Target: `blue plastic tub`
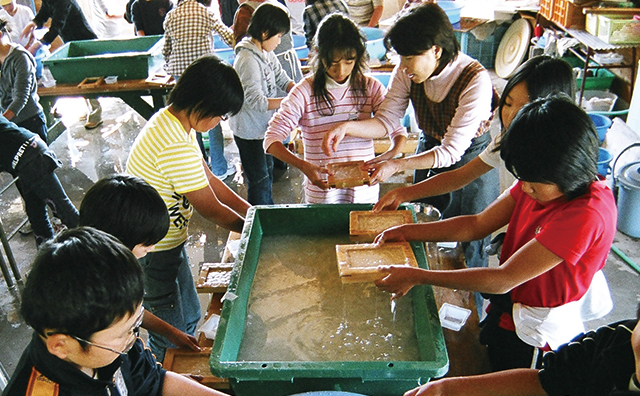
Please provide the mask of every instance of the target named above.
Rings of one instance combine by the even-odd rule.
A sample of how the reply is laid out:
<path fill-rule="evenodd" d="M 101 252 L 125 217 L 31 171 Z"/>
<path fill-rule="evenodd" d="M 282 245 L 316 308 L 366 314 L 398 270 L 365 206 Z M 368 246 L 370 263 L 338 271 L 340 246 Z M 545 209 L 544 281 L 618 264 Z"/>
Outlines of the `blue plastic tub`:
<path fill-rule="evenodd" d="M 362 30 L 365 35 L 366 39 L 366 47 L 370 58 L 372 59 L 376 58 L 379 59 L 383 59 L 386 54 L 386 48 L 384 44 L 384 31 L 378 28 L 362 27 Z"/>
<path fill-rule="evenodd" d="M 591 114 L 590 112 L 589 116 L 594 123 L 597 131 L 598 137 L 601 143 L 604 142 L 608 129 L 612 126 L 612 121 L 609 117 L 599 114 Z"/>
<path fill-rule="evenodd" d="M 461 16 L 461 10 L 464 6 L 454 1 L 437 1 L 437 3 L 445 12 L 449 18 L 452 25 L 460 22 Z"/>
<path fill-rule="evenodd" d="M 234 61 L 235 55 L 233 48 L 229 47 L 220 37 L 220 36 L 214 33 L 214 54 L 223 60 L 232 65 Z"/>
<path fill-rule="evenodd" d="M 372 75 L 371 76 L 377 79 L 386 87 L 388 87 L 390 81 L 391 73 L 389 72 L 374 72 L 370 74 Z"/>
<path fill-rule="evenodd" d="M 611 170 L 610 163 L 612 159 L 612 154 L 607 150 L 603 148 L 599 148 L 599 153 L 597 165 L 598 172 L 601 176 L 605 177 L 609 174 Z"/>
<path fill-rule="evenodd" d="M 309 49 L 306 44 L 306 39 L 304 36 L 296 35 L 292 35 L 293 39 L 293 46 L 295 51 L 298 58 L 299 59 L 308 59 L 309 55 Z"/>

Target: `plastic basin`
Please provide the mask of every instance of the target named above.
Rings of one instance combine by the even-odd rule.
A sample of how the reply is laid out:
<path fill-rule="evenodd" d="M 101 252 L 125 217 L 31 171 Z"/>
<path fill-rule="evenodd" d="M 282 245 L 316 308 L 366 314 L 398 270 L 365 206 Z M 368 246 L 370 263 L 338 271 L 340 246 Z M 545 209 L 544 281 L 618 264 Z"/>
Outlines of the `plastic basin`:
<path fill-rule="evenodd" d="M 611 169 L 610 164 L 612 157 L 611 153 L 607 150 L 603 148 L 599 148 L 599 153 L 597 165 L 598 170 L 598 174 L 605 177 L 609 174 Z"/>
<path fill-rule="evenodd" d="M 384 44 L 384 31 L 378 28 L 364 27 L 361 28 L 366 38 L 366 46 L 368 54 L 371 59 L 382 59 L 386 54 L 386 48 Z"/>
<path fill-rule="evenodd" d="M 452 25 L 460 22 L 461 16 L 460 16 L 463 5 L 460 4 L 454 1 L 438 1 L 437 4 L 445 11 Z"/>
<path fill-rule="evenodd" d="M 381 82 L 385 87 L 388 87 L 390 81 L 391 73 L 389 72 L 373 72 L 375 73 L 371 73 L 371 76 L 375 78 Z"/>
<path fill-rule="evenodd" d="M 589 114 L 589 116 L 594 123 L 597 131 L 598 137 L 601 143 L 605 141 L 606 134 L 608 130 L 611 126 L 612 122 L 610 118 L 606 116 L 598 114 Z"/>
<path fill-rule="evenodd" d="M 307 59 L 309 56 L 309 49 L 306 44 L 306 39 L 304 36 L 296 35 L 292 35 L 293 41 L 293 46 L 295 51 L 298 58 L 299 59 Z"/>

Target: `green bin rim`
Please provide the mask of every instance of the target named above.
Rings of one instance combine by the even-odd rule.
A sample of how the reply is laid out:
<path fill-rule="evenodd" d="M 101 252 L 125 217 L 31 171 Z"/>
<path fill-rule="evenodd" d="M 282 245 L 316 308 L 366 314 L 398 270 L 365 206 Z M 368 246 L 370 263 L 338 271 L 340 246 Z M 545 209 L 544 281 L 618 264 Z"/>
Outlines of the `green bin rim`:
<path fill-rule="evenodd" d="M 448 371 L 449 363 L 444 339 L 431 286 L 417 286 L 411 289 L 415 312 L 417 304 L 428 305 L 431 310 L 429 317 L 421 316 L 414 316 L 414 322 L 417 328 L 428 325 L 428 333 L 434 337 L 428 341 L 436 346 L 434 353 L 436 358 L 430 361 L 338 361 L 328 362 L 274 361 L 242 362 L 221 360 L 222 349 L 229 324 L 229 316 L 235 313 L 239 298 L 227 299 L 224 303 L 216 336 L 210 357 L 210 367 L 213 374 L 225 378 L 232 378 L 238 381 L 291 381 L 295 378 L 358 378 L 364 381 L 391 380 L 416 380 L 416 372 L 424 373 L 419 377 L 426 382 L 431 378 L 443 376 Z M 372 204 L 294 204 L 288 205 L 254 206 L 249 209 L 241 236 L 239 250 L 231 277 L 227 293 L 235 294 L 238 289 L 244 259 L 251 234 L 262 232 L 257 218 L 261 212 L 276 211 L 286 209 L 335 209 L 340 206 L 342 210 L 372 210 Z M 423 243 L 412 242 L 411 245 L 421 268 L 428 268 Z M 426 335 L 416 332 L 420 349 L 425 348 Z M 414 222 L 416 218 L 413 206 L 404 204 L 398 210 L 411 210 Z"/>

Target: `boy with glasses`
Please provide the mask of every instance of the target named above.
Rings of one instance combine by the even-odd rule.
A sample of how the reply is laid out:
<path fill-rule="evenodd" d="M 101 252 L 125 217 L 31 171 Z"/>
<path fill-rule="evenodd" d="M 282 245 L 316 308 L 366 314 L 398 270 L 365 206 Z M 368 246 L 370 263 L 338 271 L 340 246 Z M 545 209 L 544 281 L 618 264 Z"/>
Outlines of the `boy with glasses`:
<path fill-rule="evenodd" d="M 8 395 L 172 395 L 224 395 L 176 373 L 166 371 L 158 365 L 153 355 L 137 336 L 143 315 L 142 300 L 144 291 L 142 270 L 132 252 L 110 235 L 92 228 L 80 227 L 62 233 L 42 246 L 38 253 L 24 289 L 21 312 L 27 324 L 35 330 L 33 339 L 24 351 L 16 370 L 3 394 Z"/>

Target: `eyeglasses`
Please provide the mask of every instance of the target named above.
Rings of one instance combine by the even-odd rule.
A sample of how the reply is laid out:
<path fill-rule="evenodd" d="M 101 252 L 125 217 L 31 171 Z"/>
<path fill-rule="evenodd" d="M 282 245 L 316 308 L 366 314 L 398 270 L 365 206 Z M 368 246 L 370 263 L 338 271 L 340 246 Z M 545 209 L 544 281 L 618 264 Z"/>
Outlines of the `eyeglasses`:
<path fill-rule="evenodd" d="M 123 351 L 118 351 L 112 348 L 97 344 L 82 338 L 73 335 L 67 334 L 72 338 L 81 343 L 85 343 L 94 347 L 109 351 L 122 356 L 127 355 L 128 353 L 134 345 L 138 337 L 139 337 L 140 327 L 142 325 L 144 314 L 144 308 L 141 308 L 141 312 L 132 329 L 132 338 L 127 344 Z M 56 334 L 54 333 L 49 335 Z"/>

